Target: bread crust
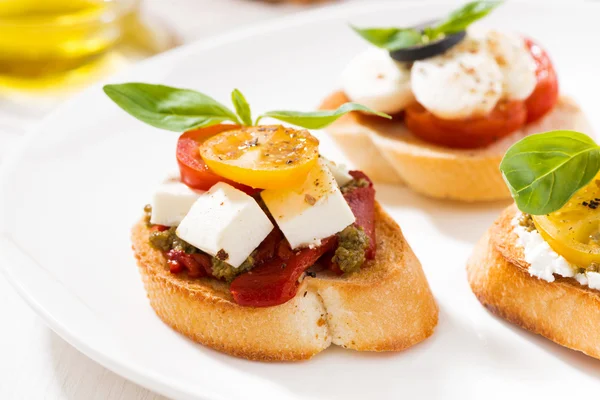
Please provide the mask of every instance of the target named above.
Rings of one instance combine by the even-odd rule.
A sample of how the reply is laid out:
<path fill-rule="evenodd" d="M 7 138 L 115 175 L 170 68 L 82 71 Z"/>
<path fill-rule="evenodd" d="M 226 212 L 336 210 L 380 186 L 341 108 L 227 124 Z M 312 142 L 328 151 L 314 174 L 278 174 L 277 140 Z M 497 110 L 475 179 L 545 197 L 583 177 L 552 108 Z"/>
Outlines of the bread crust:
<path fill-rule="evenodd" d="M 476 246 L 467 264 L 467 274 L 471 289 L 481 303 L 493 313 L 523 328 L 545 337 L 565 347 L 582 352 L 595 358 L 600 358 L 600 292 L 581 285 L 575 279 L 558 277 L 554 282 L 548 282 L 530 275 L 527 270 L 530 265 L 524 260 L 523 249 L 516 245 L 517 237 L 513 230 L 511 222 L 517 210 L 514 205 L 505 210 Z"/>
<path fill-rule="evenodd" d="M 511 144 L 530 134 L 556 129 L 568 129 L 591 133 L 591 128 L 583 112 L 573 100 L 567 97 L 561 97 L 553 111 L 540 120 L 488 147 L 481 149 L 452 149 L 434 145 L 417 138 L 401 123 L 365 115 L 357 112 L 348 114 L 329 127 L 327 131 L 352 162 L 376 181 L 394 184 L 405 183 L 414 190 L 429 197 L 448 199 L 470 202 L 509 199 L 510 195 L 498 168 L 503 155 Z M 325 99 L 320 108 L 325 109 L 333 109 L 350 100 L 341 92 L 335 92 Z"/>
<path fill-rule="evenodd" d="M 438 319 L 438 309 L 420 264 L 403 236 L 399 227 L 380 206 L 376 203 L 376 230 L 378 249 L 376 259 L 367 263 L 361 271 L 348 277 L 340 277 L 326 273 L 319 273 L 316 278 L 306 277 L 301 284 L 297 295 L 285 304 L 266 308 L 243 307 L 234 303 L 226 283 L 209 278 L 193 279 L 170 273 L 163 254 L 150 246 L 148 240 L 149 231 L 143 221 L 138 222 L 132 229 L 133 249 L 151 306 L 163 321 L 177 331 L 195 341 L 219 351 L 252 360 L 271 361 L 291 361 L 308 359 L 333 344 L 361 351 L 399 351 L 417 343 L 432 335 Z"/>

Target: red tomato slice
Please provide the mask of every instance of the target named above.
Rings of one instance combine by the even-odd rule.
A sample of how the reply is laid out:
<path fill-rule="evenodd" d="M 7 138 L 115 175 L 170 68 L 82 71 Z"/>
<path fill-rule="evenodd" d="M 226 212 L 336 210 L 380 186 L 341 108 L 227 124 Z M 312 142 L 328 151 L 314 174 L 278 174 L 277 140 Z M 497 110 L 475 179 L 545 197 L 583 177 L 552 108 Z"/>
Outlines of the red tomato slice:
<path fill-rule="evenodd" d="M 449 120 L 438 118 L 418 103 L 414 103 L 406 109 L 405 124 L 412 133 L 424 140 L 437 145 L 454 148 L 476 148 L 488 145 L 499 139 L 516 131 L 525 124 L 527 117 L 527 110 L 523 101 L 513 101 L 505 102 L 501 100 L 488 116 L 456 120 Z"/>
<path fill-rule="evenodd" d="M 539 119 L 552 110 L 558 100 L 559 90 L 557 75 L 552 63 L 547 53 L 538 45 L 529 38 L 525 38 L 525 42 L 537 64 L 536 74 L 538 82 L 534 91 L 525 102 L 527 109 L 527 123 L 533 122 Z"/>
<path fill-rule="evenodd" d="M 293 252 L 288 259 L 277 257 L 239 276 L 231 282 L 230 290 L 236 303 L 243 306 L 258 307 L 266 307 L 280 305 L 293 298 L 296 294 L 299 286 L 298 280 L 303 273 L 310 267 L 324 254 L 334 248 L 338 237 L 333 236 L 323 240 L 321 246 L 312 249 L 308 248 Z"/>
<path fill-rule="evenodd" d="M 234 125 L 220 124 L 217 125 L 185 132 L 179 138 L 177 145 L 177 159 L 180 171 L 181 179 L 186 185 L 192 188 L 202 190 L 208 190 L 215 184 L 219 182 L 225 182 L 249 194 L 257 193 L 257 190 L 242 184 L 236 183 L 217 175 L 211 171 L 202 159 L 200 155 L 199 148 L 200 144 L 209 138 L 217 134 L 228 130 L 239 129 L 240 125 Z"/>

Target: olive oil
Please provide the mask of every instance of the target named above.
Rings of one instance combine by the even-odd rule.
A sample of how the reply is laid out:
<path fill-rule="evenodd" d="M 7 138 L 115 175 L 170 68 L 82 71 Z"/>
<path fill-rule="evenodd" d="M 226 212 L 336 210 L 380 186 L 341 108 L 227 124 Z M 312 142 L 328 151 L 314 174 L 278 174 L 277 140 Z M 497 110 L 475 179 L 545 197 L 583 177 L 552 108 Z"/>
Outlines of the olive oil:
<path fill-rule="evenodd" d="M 0 75 L 28 77 L 41 77 L 79 67 L 97 58 L 111 48 L 118 40 L 121 35 L 121 21 L 128 11 L 132 12 L 134 0 L 0 0 Z"/>

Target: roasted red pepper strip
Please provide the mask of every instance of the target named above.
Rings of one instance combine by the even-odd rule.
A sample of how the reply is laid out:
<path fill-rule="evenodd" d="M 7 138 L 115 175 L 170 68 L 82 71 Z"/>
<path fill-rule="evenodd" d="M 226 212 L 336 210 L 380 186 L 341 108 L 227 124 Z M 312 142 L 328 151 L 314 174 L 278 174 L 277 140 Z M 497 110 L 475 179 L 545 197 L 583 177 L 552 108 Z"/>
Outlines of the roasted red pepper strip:
<path fill-rule="evenodd" d="M 187 270 L 189 278 L 197 278 L 207 276 L 211 270 L 211 262 L 209 256 L 202 254 L 188 254 L 180 250 L 169 250 L 166 254 L 171 273 L 180 273 L 184 268 Z"/>
<path fill-rule="evenodd" d="M 263 241 L 256 250 L 254 257 L 254 261 L 255 265 L 260 265 L 272 259 L 276 254 L 277 249 L 279 244 L 283 239 L 283 235 L 281 231 L 276 227 L 271 232 Z"/>
<path fill-rule="evenodd" d="M 211 259 L 208 255 L 200 253 L 196 253 L 191 255 L 191 256 L 195 261 L 197 263 L 201 266 L 205 273 L 205 276 L 213 276 L 212 273 L 212 264 Z"/>
<path fill-rule="evenodd" d="M 176 274 L 187 270 L 188 276 L 192 278 L 208 276 L 212 276 L 212 264 L 211 257 L 203 253 L 188 254 L 179 250 L 171 250 L 165 253 L 170 270 L 170 272 Z M 275 228 L 264 240 L 257 249 L 254 259 L 256 265 L 260 265 L 273 258 L 279 244 L 283 237 L 282 232 Z"/>
<path fill-rule="evenodd" d="M 242 306 L 261 307 L 275 306 L 285 303 L 296 295 L 299 285 L 298 280 L 305 271 L 310 267 L 324 254 L 335 247 L 338 238 L 333 236 L 323 240 L 321 246 L 312 249 L 308 248 L 293 252 L 287 260 L 277 257 L 237 277 L 231 284 L 230 290 L 236 303 Z"/>
<path fill-rule="evenodd" d="M 356 219 L 355 225 L 362 228 L 369 238 L 369 247 L 365 253 L 365 257 L 370 260 L 375 258 L 376 252 L 375 214 L 375 190 L 372 181 L 361 171 L 350 171 L 350 175 L 355 179 L 364 179 L 369 182 L 369 186 L 355 188 L 345 193 L 344 197 L 349 205 Z"/>

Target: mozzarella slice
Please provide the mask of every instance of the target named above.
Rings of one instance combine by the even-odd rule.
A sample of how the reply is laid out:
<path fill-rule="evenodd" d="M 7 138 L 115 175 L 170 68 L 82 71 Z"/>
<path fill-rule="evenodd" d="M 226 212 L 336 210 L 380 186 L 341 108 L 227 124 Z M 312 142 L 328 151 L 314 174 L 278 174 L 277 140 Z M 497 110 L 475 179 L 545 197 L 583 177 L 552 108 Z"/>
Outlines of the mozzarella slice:
<path fill-rule="evenodd" d="M 330 171 L 334 177 L 339 187 L 342 187 L 354 179 L 349 173 L 348 169 L 342 164 L 338 164 L 321 156 L 321 158 Z"/>
<path fill-rule="evenodd" d="M 355 218 L 349 206 L 345 200 L 339 188 L 333 175 L 324 160 L 320 159 L 317 165 L 309 174 L 302 186 L 292 189 L 264 190 L 261 196 L 270 212 L 292 248 L 319 245 L 321 240 L 339 232 L 354 222 Z"/>
<path fill-rule="evenodd" d="M 150 223 L 167 226 L 175 226 L 179 225 L 194 203 L 204 191 L 193 190 L 179 180 L 178 176 L 173 175 L 167 178 L 159 185 L 152 198 L 151 204 L 152 210 Z"/>
<path fill-rule="evenodd" d="M 226 183 L 221 182 L 216 184 L 208 191 L 199 197 L 178 227 L 176 231 L 177 236 L 207 253 L 237 268 L 267 236 L 273 228 L 271 221 L 255 200 L 250 196 Z"/>
<path fill-rule="evenodd" d="M 429 111 L 439 118 L 448 119 L 458 119 L 486 115 L 493 109 L 502 95 L 502 87 L 503 75 L 495 61 L 484 52 L 467 52 L 451 51 L 446 54 L 415 62 L 412 69 L 412 86 L 416 99 Z"/>
<path fill-rule="evenodd" d="M 494 58 L 503 74 L 503 94 L 507 99 L 524 100 L 528 98 L 534 90 L 537 84 L 536 69 L 536 62 L 527 47 L 522 37 L 515 34 L 493 31 L 489 31 L 480 39 L 484 44 L 486 49 Z"/>
<path fill-rule="evenodd" d="M 411 90 L 410 77 L 410 68 L 407 64 L 394 61 L 384 49 L 371 48 L 353 59 L 343 72 L 341 78 L 342 89 L 351 100 L 364 105 L 377 111 L 393 114 L 401 111 L 409 104 L 414 102 L 414 97 Z"/>

